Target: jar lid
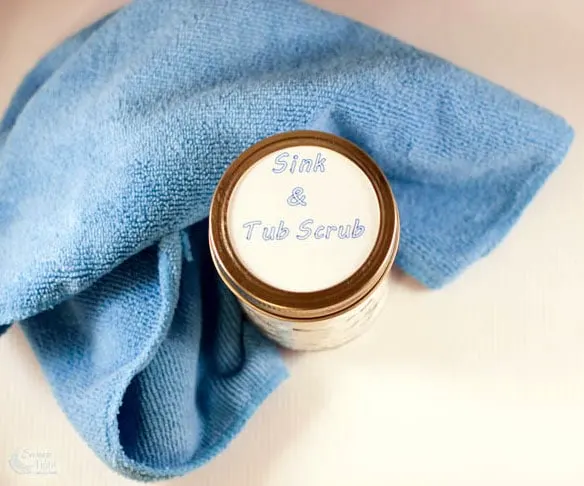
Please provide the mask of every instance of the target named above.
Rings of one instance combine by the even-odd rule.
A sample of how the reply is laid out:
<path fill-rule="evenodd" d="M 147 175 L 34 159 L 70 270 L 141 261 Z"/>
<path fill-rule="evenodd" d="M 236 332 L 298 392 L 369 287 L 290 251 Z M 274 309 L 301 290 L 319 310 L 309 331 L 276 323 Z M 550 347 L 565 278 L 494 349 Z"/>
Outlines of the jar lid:
<path fill-rule="evenodd" d="M 369 293 L 386 273 L 395 258 L 399 237 L 399 215 L 393 194 L 385 177 L 374 161 L 362 150 L 347 140 L 328 133 L 313 131 L 296 131 L 278 134 L 263 140 L 246 150 L 228 168 L 218 184 L 211 204 L 209 238 L 212 256 L 221 277 L 236 295 L 252 306 L 279 317 L 297 319 L 319 318 L 337 313 L 351 306 Z"/>

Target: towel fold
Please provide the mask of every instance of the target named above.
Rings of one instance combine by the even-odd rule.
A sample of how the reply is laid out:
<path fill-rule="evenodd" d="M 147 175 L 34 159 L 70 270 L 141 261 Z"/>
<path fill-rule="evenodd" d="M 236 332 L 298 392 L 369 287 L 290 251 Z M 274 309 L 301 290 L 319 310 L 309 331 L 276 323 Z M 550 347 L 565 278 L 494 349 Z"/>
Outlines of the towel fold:
<path fill-rule="evenodd" d="M 288 130 L 311 129 L 333 132 L 358 144 L 379 163 L 392 184 L 402 217 L 402 240 L 396 264 L 428 287 L 442 286 L 497 245 L 568 150 L 573 132 L 562 119 L 468 72 L 353 21 L 292 0 L 138 0 L 66 41 L 43 59 L 21 84 L 0 126 L 0 328 L 20 321 L 59 403 L 79 434 L 108 466 L 126 476 L 147 481 L 179 476 L 204 463 L 225 447 L 269 393 L 287 376 L 277 349 L 244 320 L 238 304 L 218 279 L 208 255 L 206 221 L 211 195 L 223 171 L 241 151 L 265 137 Z"/>

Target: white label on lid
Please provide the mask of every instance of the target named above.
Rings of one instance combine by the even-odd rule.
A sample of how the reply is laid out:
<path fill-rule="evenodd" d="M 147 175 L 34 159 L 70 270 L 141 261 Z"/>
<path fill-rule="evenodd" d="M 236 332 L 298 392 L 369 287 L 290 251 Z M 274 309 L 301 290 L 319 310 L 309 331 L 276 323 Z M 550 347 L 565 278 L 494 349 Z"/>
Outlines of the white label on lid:
<path fill-rule="evenodd" d="M 297 146 L 277 151 L 259 160 L 241 178 L 235 188 L 228 206 L 228 227 L 229 237 L 238 257 L 251 273 L 267 284 L 286 291 L 303 292 L 319 291 L 336 285 L 356 272 L 368 258 L 375 244 L 380 225 L 380 211 L 378 199 L 373 186 L 363 171 L 347 157 L 329 149 L 315 146 Z"/>

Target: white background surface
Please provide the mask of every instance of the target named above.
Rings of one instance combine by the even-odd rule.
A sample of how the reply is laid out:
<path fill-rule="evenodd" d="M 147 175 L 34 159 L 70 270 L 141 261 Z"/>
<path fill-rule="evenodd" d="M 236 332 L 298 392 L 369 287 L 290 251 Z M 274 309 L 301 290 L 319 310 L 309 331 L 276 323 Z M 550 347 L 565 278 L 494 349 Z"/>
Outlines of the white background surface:
<path fill-rule="evenodd" d="M 571 153 L 503 244 L 489 257 L 474 266 L 450 287 L 438 292 L 428 292 L 394 273 L 392 301 L 377 326 L 367 335 L 343 349 L 327 353 L 289 356 L 292 376 L 262 407 L 229 449 L 206 466 L 186 477 L 163 484 L 220 486 L 377 485 L 584 485 L 584 173 L 582 140 L 578 135 Z M 423 0 L 378 1 L 320 0 L 320 4 L 348 13 L 483 75 L 565 116 L 578 132 L 584 128 L 584 3 L 580 0 Z M 78 437 L 57 406 L 19 329 L 14 329 L 0 340 L 0 485 L 127 485 L 132 483 L 107 470 Z M 0 7 L 0 107 L 23 71 L 47 45 L 90 17 L 100 1 L 3 0 Z M 50 451 L 59 473 L 53 476 L 31 477 L 13 473 L 6 461 L 20 447 Z"/>

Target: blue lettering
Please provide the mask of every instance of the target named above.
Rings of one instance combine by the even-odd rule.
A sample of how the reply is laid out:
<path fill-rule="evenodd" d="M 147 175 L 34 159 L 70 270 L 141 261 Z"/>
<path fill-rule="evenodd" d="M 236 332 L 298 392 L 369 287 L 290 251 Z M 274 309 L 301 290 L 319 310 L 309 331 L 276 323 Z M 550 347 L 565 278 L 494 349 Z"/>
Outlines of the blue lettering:
<path fill-rule="evenodd" d="M 278 240 L 282 240 L 288 237 L 290 230 L 284 225 L 284 221 L 281 220 L 279 224 L 278 229 L 276 236 L 277 241 Z"/>
<path fill-rule="evenodd" d="M 295 171 L 298 158 L 298 155 L 295 155 L 294 154 L 293 159 L 290 165 L 290 173 L 292 173 L 292 175 Z"/>
<path fill-rule="evenodd" d="M 353 238 L 358 238 L 362 236 L 365 231 L 365 227 L 360 224 L 360 222 L 359 218 L 356 218 L 353 226 L 352 237 Z"/>
<path fill-rule="evenodd" d="M 299 226 L 299 230 L 303 233 L 302 235 L 298 234 L 297 233 L 296 237 L 298 240 L 305 240 L 311 236 L 312 232 L 312 230 L 310 226 L 314 223 L 314 219 L 307 219 L 303 221 L 302 221 Z"/>
<path fill-rule="evenodd" d="M 349 225 L 345 225 L 343 226 L 339 226 L 338 229 L 338 233 L 339 239 L 346 239 L 350 238 L 351 226 Z"/>
<path fill-rule="evenodd" d="M 309 218 L 302 221 L 299 225 L 295 238 L 302 241 L 311 238 L 318 240 L 323 239 L 329 240 L 335 238 L 342 239 L 356 239 L 362 237 L 366 230 L 366 226 L 361 223 L 359 218 L 355 219 L 352 225 L 348 224 L 344 225 L 326 225 L 320 224 L 316 226 L 314 219 Z M 291 231 L 284 220 L 280 220 L 277 225 L 263 225 L 261 220 L 247 221 L 242 227 L 246 230 L 245 237 L 247 240 L 251 240 L 255 237 L 260 237 L 264 241 L 286 240 L 290 235 Z M 255 228 L 259 228 L 257 232 Z"/>
<path fill-rule="evenodd" d="M 335 231 L 337 230 L 337 226 L 333 225 L 328 225 L 326 231 L 326 239 L 330 239 L 331 232 Z"/>
<path fill-rule="evenodd" d="M 275 239 L 275 228 L 274 226 L 268 227 L 270 226 L 267 226 L 263 228 L 263 230 L 262 237 L 264 241 L 270 241 Z"/>
<path fill-rule="evenodd" d="M 299 172 L 301 173 L 306 172 L 310 172 L 312 165 L 313 162 L 312 159 L 302 159 L 302 160 L 299 166 Z"/>
<path fill-rule="evenodd" d="M 320 151 L 317 155 L 315 163 L 313 170 L 315 172 L 319 171 L 324 173 L 326 169 L 324 163 L 326 162 L 326 158 L 322 157 Z"/>
<path fill-rule="evenodd" d="M 326 160 L 319 151 L 315 160 L 308 158 L 304 158 L 299 161 L 299 155 L 293 155 L 291 161 L 289 160 L 290 154 L 287 152 L 283 152 L 276 157 L 274 161 L 274 166 L 271 171 L 276 174 L 280 174 L 288 170 L 292 174 L 297 172 L 300 173 L 320 172 L 324 173 L 326 170 L 325 164 Z"/>
<path fill-rule="evenodd" d="M 245 228 L 248 230 L 246 235 L 246 239 L 249 240 L 253 237 L 252 236 L 253 230 L 256 226 L 261 224 L 261 221 L 251 221 L 244 224 L 243 223 L 243 228 Z"/>
<path fill-rule="evenodd" d="M 277 174 L 281 173 L 285 171 L 287 167 L 287 162 L 286 158 L 290 155 L 286 152 L 285 152 L 276 157 L 275 162 L 275 164 L 279 167 L 275 168 L 277 167 L 272 168 L 272 172 L 276 174 Z"/>

